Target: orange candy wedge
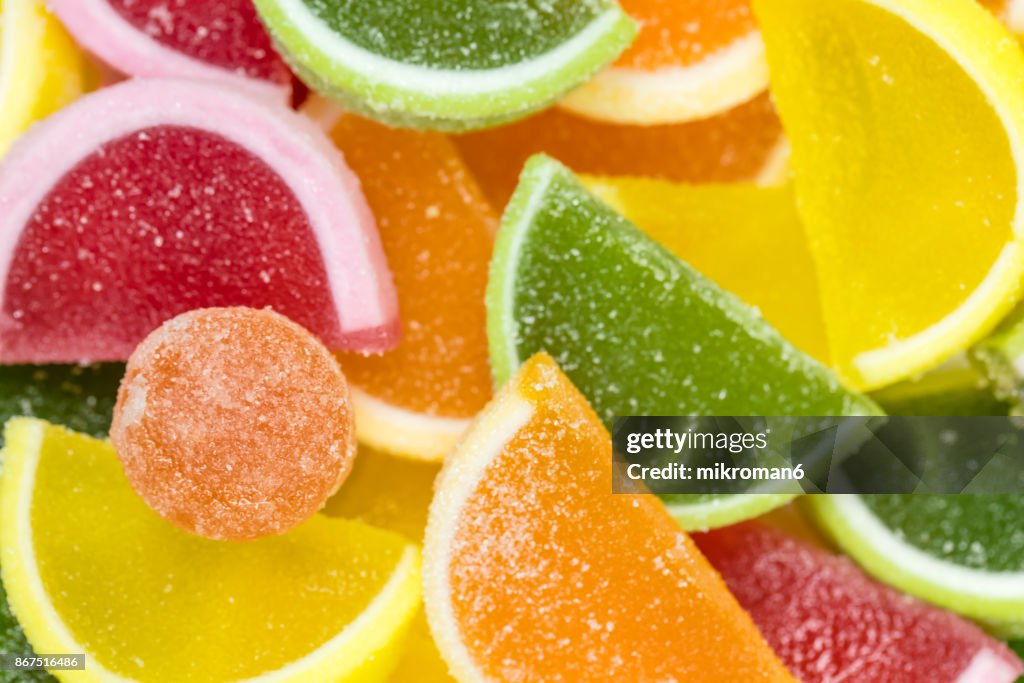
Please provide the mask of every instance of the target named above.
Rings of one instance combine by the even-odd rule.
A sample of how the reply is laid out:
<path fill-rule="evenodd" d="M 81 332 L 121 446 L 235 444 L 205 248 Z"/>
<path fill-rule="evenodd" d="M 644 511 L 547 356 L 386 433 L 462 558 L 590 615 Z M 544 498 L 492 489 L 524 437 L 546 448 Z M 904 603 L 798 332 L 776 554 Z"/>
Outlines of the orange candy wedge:
<path fill-rule="evenodd" d="M 612 494 L 611 438 L 584 398 L 548 356 L 539 354 L 527 362 L 492 402 L 446 461 L 431 508 L 425 543 L 424 593 L 428 619 L 439 649 L 459 681 L 685 681 L 695 683 L 730 681 L 793 682 L 789 675 L 716 573 L 653 495 Z"/>
<path fill-rule="evenodd" d="M 748 181 L 773 182 L 784 173 L 786 147 L 779 120 L 768 96 L 764 95 L 718 116 L 686 124 L 650 126 L 633 126 L 598 123 L 555 109 L 507 126 L 453 137 L 454 143 L 495 207 L 503 207 L 514 189 L 526 159 L 537 153 L 545 153 L 561 161 L 578 173 L 598 175 L 651 177 L 670 181 L 695 183 Z"/>
<path fill-rule="evenodd" d="M 763 45 L 754 18 L 749 0 L 620 0 L 621 7 L 642 27 L 629 49 L 609 68 L 565 98 L 561 105 L 586 117 L 612 122 L 645 125 L 685 122 L 718 114 L 752 98 L 768 88 L 768 74 Z"/>
<path fill-rule="evenodd" d="M 392 129 L 349 114 L 342 116 L 333 128 L 332 137 L 361 181 L 363 190 L 374 213 L 398 293 L 403 335 L 399 348 L 380 356 L 341 354 L 339 359 L 352 386 L 358 438 L 369 446 L 398 455 L 431 460 L 441 460 L 492 394 L 485 326 L 484 295 L 493 240 L 498 220 L 448 138 L 438 134 Z"/>

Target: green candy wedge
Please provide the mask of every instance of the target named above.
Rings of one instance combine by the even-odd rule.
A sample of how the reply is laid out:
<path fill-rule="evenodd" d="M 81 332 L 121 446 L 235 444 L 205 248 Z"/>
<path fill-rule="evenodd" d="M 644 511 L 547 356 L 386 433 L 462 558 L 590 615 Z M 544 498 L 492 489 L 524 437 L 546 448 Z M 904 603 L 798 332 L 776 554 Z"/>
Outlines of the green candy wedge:
<path fill-rule="evenodd" d="M 504 384 L 521 362 L 541 349 L 550 353 L 589 400 L 609 429 L 616 415 L 706 415 L 827 416 L 880 414 L 880 409 L 869 399 L 844 389 L 828 369 L 791 346 L 752 309 L 691 268 L 589 193 L 568 169 L 546 156 L 530 159 L 504 215 L 495 248 L 487 296 L 490 357 L 497 384 Z M 790 494 L 665 496 L 666 502 L 684 529 L 702 529 L 725 525 L 762 513 L 790 499 Z"/>
<path fill-rule="evenodd" d="M 394 125 L 453 131 L 484 127 L 519 118 L 550 104 L 610 63 L 631 43 L 637 28 L 613 0 L 392 0 L 378 3 L 361 0 L 254 0 L 261 17 L 283 55 L 309 85 L 339 101 L 344 107 Z"/>
<path fill-rule="evenodd" d="M 832 495 L 806 496 L 804 500 L 816 521 L 838 546 L 877 578 L 904 591 L 981 622 L 998 635 L 1009 637 L 1024 637 L 1024 509 L 1024 496 L 1016 495 Z"/>
<path fill-rule="evenodd" d="M 124 365 L 114 363 L 90 366 L 64 365 L 38 365 L 0 366 L 0 426 L 13 416 L 37 417 L 97 437 L 106 436 L 109 426 L 119 384 L 124 371 Z"/>

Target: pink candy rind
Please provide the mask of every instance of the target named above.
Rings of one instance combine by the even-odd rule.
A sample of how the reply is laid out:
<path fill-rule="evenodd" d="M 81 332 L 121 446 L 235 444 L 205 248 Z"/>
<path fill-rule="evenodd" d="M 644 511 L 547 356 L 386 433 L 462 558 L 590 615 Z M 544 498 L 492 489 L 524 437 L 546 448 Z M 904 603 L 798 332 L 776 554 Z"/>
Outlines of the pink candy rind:
<path fill-rule="evenodd" d="M 66 174 L 105 143 L 146 128 L 165 125 L 197 128 L 223 137 L 265 161 L 294 194 L 314 232 L 324 262 L 339 329 L 315 331 L 331 349 L 374 353 L 395 347 L 400 337 L 397 297 L 373 217 L 358 180 L 334 145 L 313 122 L 281 105 L 271 105 L 219 84 L 165 79 L 133 79 L 89 95 L 33 127 L 11 147 L 0 166 L 0 281 L 5 282 L 23 229 L 47 193 Z M 11 358 L 0 345 L 0 362 L 77 362 L 89 360 L 119 360 L 114 358 Z"/>
<path fill-rule="evenodd" d="M 127 21 L 111 7 L 107 0 L 49 0 L 48 5 L 80 45 L 116 70 L 131 76 L 154 78 L 177 78 L 217 82 L 247 91 L 250 95 L 280 103 L 287 103 L 291 95 L 291 83 L 277 83 L 247 76 L 225 68 L 207 63 L 160 43 Z"/>

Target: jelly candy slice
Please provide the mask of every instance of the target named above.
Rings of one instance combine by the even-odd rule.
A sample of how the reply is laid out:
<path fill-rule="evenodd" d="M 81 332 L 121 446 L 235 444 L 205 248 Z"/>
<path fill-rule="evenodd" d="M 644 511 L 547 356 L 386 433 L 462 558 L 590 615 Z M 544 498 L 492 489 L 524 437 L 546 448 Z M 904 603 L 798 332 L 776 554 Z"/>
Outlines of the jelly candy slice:
<path fill-rule="evenodd" d="M 484 300 L 488 267 L 498 220 L 448 139 L 437 133 L 395 130 L 353 115 L 345 115 L 333 128 L 332 137 L 357 175 L 376 218 L 385 254 L 395 281 L 402 318 L 402 340 L 396 349 L 377 357 L 351 353 L 338 356 L 352 385 L 358 435 L 363 443 L 398 455 L 440 461 L 491 396 Z"/>
<path fill-rule="evenodd" d="M 681 122 L 713 116 L 747 100 L 768 89 L 768 73 L 763 44 L 755 23 L 749 0 L 621 0 L 622 7 L 641 27 L 635 42 L 614 64 L 563 100 L 562 105 L 582 115 L 612 122 L 646 125 Z"/>
<path fill-rule="evenodd" d="M 536 157 L 526 166 L 519 188 L 505 212 L 492 263 L 488 294 L 488 329 L 492 365 L 498 385 L 506 381 L 524 359 L 541 350 L 551 353 L 609 426 L 616 415 L 860 415 L 880 412 L 869 399 L 844 389 L 830 371 L 789 344 L 753 310 L 688 266 L 585 190 L 568 169 L 545 157 Z M 786 496 L 743 495 L 706 498 L 673 497 L 671 509 L 685 528 L 706 528 L 730 523 L 786 501 Z"/>
<path fill-rule="evenodd" d="M 1014 38 L 979 4 L 962 0 L 835 0 L 753 0 L 772 72 L 772 92 L 791 144 L 795 191 L 817 268 L 831 364 L 851 387 L 874 390 L 928 370 L 985 336 L 1015 304 L 1024 267 L 1024 211 L 1020 209 L 1019 181 L 1024 165 L 1024 56 Z"/>
<path fill-rule="evenodd" d="M 10 603 L 32 646 L 40 653 L 86 653 L 88 680 L 189 681 L 212 683 L 241 680 L 294 681 L 328 680 L 355 683 L 385 680 L 401 653 L 408 627 L 419 605 L 419 552 L 403 536 L 359 523 L 317 516 L 285 535 L 246 543 L 227 543 L 200 538 L 179 530 L 152 512 L 128 485 L 111 445 L 35 420 L 19 418 L 7 424 L 2 489 L 2 572 Z"/>
<path fill-rule="evenodd" d="M 523 681 L 625 681 L 684 680 L 693 682 L 793 680 L 713 570 L 655 496 L 613 494 L 609 434 L 585 399 L 549 357 L 540 353 L 525 364 L 487 408 L 446 462 L 431 508 L 424 549 L 424 596 L 429 622 L 439 648 L 458 680 Z"/>
<path fill-rule="evenodd" d="M 146 338 L 130 357 L 115 407 L 111 438 L 131 485 L 156 512 L 184 530 L 214 539 L 247 540 L 284 532 L 317 512 L 348 476 L 355 453 L 355 434 L 347 382 L 333 356 L 306 330 L 271 310 L 227 308 L 196 310 L 171 319 Z"/>
<path fill-rule="evenodd" d="M 966 620 L 906 596 L 871 580 L 847 559 L 809 545 L 752 521 L 694 536 L 698 547 L 722 576 L 734 596 L 750 614 L 764 636 L 790 670 L 804 683 L 822 683 L 845 680 L 872 681 L 899 681 L 903 683 L 1012 683 L 1024 669 L 1019 659 L 1003 645 Z"/>
<path fill-rule="evenodd" d="M 285 101 L 291 91 L 292 75 L 287 66 L 277 54 L 250 0 L 69 0 L 49 0 L 50 6 L 79 43 L 114 69 L 130 76 L 208 80 L 242 88 L 258 96 Z"/>
<path fill-rule="evenodd" d="M 806 497 L 808 504 L 819 524 L 840 548 L 877 578 L 902 590 L 986 624 L 997 633 L 1009 636 L 1024 637 L 1024 536 L 1020 524 L 1024 511 L 1024 497 L 1017 495 L 934 495 L 924 494 L 890 495 L 819 495 Z"/>
<path fill-rule="evenodd" d="M 816 275 L 790 186 L 762 187 L 739 184 L 717 185 L 687 185 L 637 178 L 585 177 L 583 182 L 591 191 L 647 234 L 713 281 L 755 308 L 790 342 L 819 361 L 827 362 L 827 343 L 821 314 Z"/>
<path fill-rule="evenodd" d="M 85 65 L 83 56 L 60 24 L 47 10 L 44 0 L 4 0 L 0 14 L 0 45 L 5 46 L 0 60 L 3 76 L 0 80 L 0 156 L 4 153 L 12 142 L 34 122 L 47 116 L 76 98 L 83 90 Z"/>
<path fill-rule="evenodd" d="M 615 58 L 632 40 L 636 27 L 613 0 L 513 0 L 501 3 L 490 0 L 391 0 L 382 3 L 359 0 L 255 0 L 255 5 L 276 42 L 293 67 L 315 89 L 333 97 L 350 110 L 396 125 L 451 130 L 482 127 L 521 117 L 550 104 Z"/>
<path fill-rule="evenodd" d="M 397 531 L 416 543 L 421 543 L 426 525 L 427 512 L 433 493 L 433 485 L 441 466 L 437 463 L 401 458 L 360 446 L 351 473 L 340 490 L 324 505 L 323 514 L 357 520 L 376 527 Z"/>
<path fill-rule="evenodd" d="M 379 351 L 396 345 L 398 338 L 397 302 L 372 216 L 356 180 L 328 139 L 308 120 L 282 106 L 269 106 L 220 86 L 186 81 L 134 80 L 93 93 L 35 127 L 12 148 L 0 170 L 0 343 L 0 363 L 124 360 L 147 334 L 172 316 L 203 306 L 270 306 L 315 333 L 331 350 Z"/>
<path fill-rule="evenodd" d="M 694 183 L 747 181 L 769 183 L 778 180 L 786 167 L 787 149 L 778 118 L 768 96 L 764 95 L 717 116 L 684 124 L 649 126 L 616 125 L 592 121 L 557 109 L 551 109 L 519 122 L 488 130 L 452 136 L 461 154 L 494 205 L 504 207 L 515 188 L 524 163 L 534 154 L 545 153 L 561 161 L 577 172 L 602 175 L 635 176 Z"/>

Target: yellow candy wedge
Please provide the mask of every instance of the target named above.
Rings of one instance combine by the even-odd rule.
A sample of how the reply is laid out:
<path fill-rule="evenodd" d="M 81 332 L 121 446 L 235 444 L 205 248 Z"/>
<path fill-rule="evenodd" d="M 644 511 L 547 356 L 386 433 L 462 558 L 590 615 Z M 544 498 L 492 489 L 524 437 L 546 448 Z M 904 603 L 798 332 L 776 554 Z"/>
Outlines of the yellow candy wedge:
<path fill-rule="evenodd" d="M 0 156 L 4 153 L 11 143 L 35 121 L 47 116 L 82 94 L 86 66 L 83 56 L 59 23 L 46 9 L 43 0 L 0 0 Z"/>
<path fill-rule="evenodd" d="M 1021 189 L 1024 164 L 1024 52 L 994 16 L 974 0 L 754 0 L 754 6 L 766 44 L 773 91 L 790 143 L 797 201 L 817 269 L 831 363 L 851 387 L 877 389 L 931 368 L 987 333 L 1017 300 L 1024 267 L 1021 239 L 1024 229 Z"/>
<path fill-rule="evenodd" d="M 352 471 L 341 490 L 326 503 L 323 512 L 328 515 L 355 519 L 374 526 L 399 532 L 417 543 L 422 543 L 430 503 L 433 495 L 433 484 L 441 468 L 440 464 L 393 456 L 361 446 Z M 454 681 L 431 636 L 422 609 L 413 620 L 404 652 L 390 679 L 391 683 L 450 683 Z"/>
<path fill-rule="evenodd" d="M 340 681 L 366 683 L 386 680 L 402 652 L 407 631 L 419 605 L 419 552 L 398 534 L 355 522 L 318 515 L 285 535 L 237 545 L 190 536 L 162 520 L 132 491 L 108 442 L 95 440 L 37 420 L 20 418 L 8 422 L 0 494 L 0 549 L 4 584 L 13 610 L 37 653 L 86 653 L 86 670 L 59 672 L 63 681 L 188 681 L 198 683 L 229 681 Z"/>
<path fill-rule="evenodd" d="M 341 488 L 324 506 L 323 513 L 330 516 L 354 519 L 376 527 L 398 532 L 417 544 L 422 543 L 429 507 L 433 493 L 433 483 L 441 468 L 441 464 L 393 456 L 361 445 L 350 474 Z"/>
<path fill-rule="evenodd" d="M 797 347 L 821 361 L 827 362 L 827 347 L 814 268 L 789 186 L 761 187 L 750 185 L 685 185 L 657 180 L 637 178 L 588 177 L 583 179 L 589 189 L 653 238 L 705 275 L 749 304 L 758 308 L 767 320 Z"/>

